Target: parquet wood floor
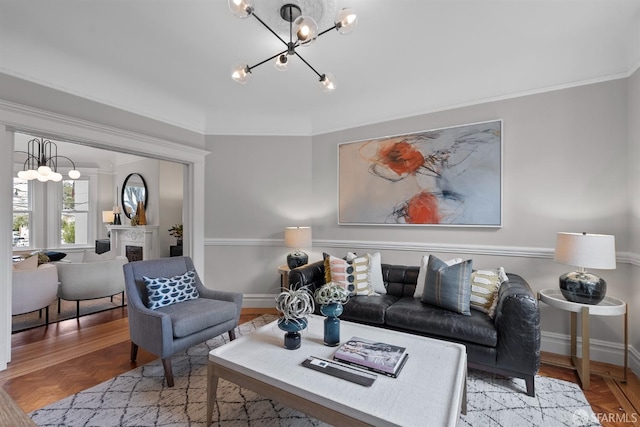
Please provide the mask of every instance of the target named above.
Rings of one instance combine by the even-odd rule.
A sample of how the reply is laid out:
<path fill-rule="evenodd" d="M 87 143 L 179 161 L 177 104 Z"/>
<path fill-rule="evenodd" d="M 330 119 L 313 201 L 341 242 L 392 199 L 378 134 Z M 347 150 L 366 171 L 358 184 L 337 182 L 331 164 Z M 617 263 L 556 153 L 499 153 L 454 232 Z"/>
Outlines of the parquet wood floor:
<path fill-rule="evenodd" d="M 12 336 L 12 361 L 6 371 L 0 371 L 0 385 L 25 413 L 35 410 L 155 359 L 149 352 L 139 349 L 137 363 L 130 363 L 130 345 L 126 311 L 125 307 L 62 322 L 18 333 Z M 591 375 L 591 387 L 583 392 L 604 427 L 640 426 L 640 380 L 629 370 L 627 384 L 597 375 Z M 539 374 L 580 384 L 576 372 L 569 368 L 570 362 L 567 357 L 543 352 L 542 358 L 543 362 Z M 263 309 L 243 309 L 241 323 L 265 313 L 276 314 L 275 310 Z M 621 367 L 599 363 L 592 363 L 593 369 L 607 372 L 615 376 L 621 376 Z"/>

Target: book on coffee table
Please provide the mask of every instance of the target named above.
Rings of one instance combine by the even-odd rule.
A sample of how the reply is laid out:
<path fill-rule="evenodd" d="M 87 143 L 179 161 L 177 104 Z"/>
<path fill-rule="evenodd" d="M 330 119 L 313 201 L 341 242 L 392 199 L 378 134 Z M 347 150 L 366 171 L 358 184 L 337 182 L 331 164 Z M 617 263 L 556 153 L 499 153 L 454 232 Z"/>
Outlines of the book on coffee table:
<path fill-rule="evenodd" d="M 395 378 L 400 372 L 408 357 L 408 354 L 405 347 L 398 346 L 354 336 L 339 347 L 334 354 L 334 359 L 347 364 L 360 367 Z"/>

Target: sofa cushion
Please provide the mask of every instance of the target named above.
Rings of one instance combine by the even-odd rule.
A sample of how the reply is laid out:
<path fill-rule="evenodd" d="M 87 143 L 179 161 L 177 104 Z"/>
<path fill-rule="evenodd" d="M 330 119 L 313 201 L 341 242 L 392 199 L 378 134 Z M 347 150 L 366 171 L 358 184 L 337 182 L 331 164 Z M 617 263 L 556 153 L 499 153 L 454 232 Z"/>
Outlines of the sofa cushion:
<path fill-rule="evenodd" d="M 464 315 L 470 315 L 470 289 L 471 291 L 470 279 L 472 271 L 472 260 L 468 260 L 453 265 L 449 265 L 431 254 L 428 262 L 424 290 L 421 298 L 423 302 L 438 306 Z"/>
<path fill-rule="evenodd" d="M 190 270 L 183 274 L 174 276 L 170 278 L 165 278 L 161 277 L 155 278 L 151 278 L 143 276 L 148 295 L 147 307 L 151 309 L 156 309 L 176 303 L 198 298 L 199 294 L 195 286 L 195 270 Z"/>
<path fill-rule="evenodd" d="M 170 315 L 173 328 L 173 336 L 176 338 L 181 338 L 228 321 L 237 317 L 237 307 L 235 303 L 226 301 L 216 300 L 205 298 L 199 298 L 182 302 L 159 308 L 156 311 Z"/>
<path fill-rule="evenodd" d="M 82 263 L 93 262 L 99 262 L 111 260 L 115 259 L 117 255 L 115 250 L 108 251 L 101 254 L 98 254 L 91 250 L 85 250 L 84 249 Z"/>
<path fill-rule="evenodd" d="M 384 282 L 381 264 L 381 255 L 378 251 L 374 253 L 368 253 L 364 256 L 368 257 L 368 275 L 370 290 L 369 295 L 376 294 L 382 294 L 386 293 L 386 288 Z M 347 255 L 347 260 L 351 260 L 357 257 L 356 253 L 348 252 Z"/>
<path fill-rule="evenodd" d="M 12 263 L 12 270 L 16 271 L 35 270 L 38 266 L 38 257 L 27 257 L 27 258 L 21 261 L 16 262 Z"/>
<path fill-rule="evenodd" d="M 65 253 L 54 251 L 49 251 L 45 253 L 51 262 L 54 262 L 59 261 L 66 257 L 67 254 Z"/>
<path fill-rule="evenodd" d="M 431 255 L 424 255 L 421 259 L 420 268 L 416 285 L 414 296 L 419 297 L 423 296 L 424 287 L 426 279 L 427 267 L 429 259 Z M 444 261 L 449 266 L 462 262 L 464 260 L 461 258 L 455 258 Z"/>
<path fill-rule="evenodd" d="M 389 295 L 378 295 L 376 296 L 352 296 L 349 300 L 343 307 L 344 311 L 340 317 L 345 320 L 350 320 L 360 322 L 382 325 L 385 323 L 385 311 L 400 298 Z"/>
<path fill-rule="evenodd" d="M 503 268 L 500 267 L 495 270 L 481 270 L 473 271 L 471 275 L 471 287 L 470 308 L 478 310 L 489 315 L 489 317 L 494 318 L 495 308 L 497 304 L 497 297 L 500 285 L 504 281 L 509 280 Z"/>
<path fill-rule="evenodd" d="M 416 298 L 406 297 L 401 299 L 387 309 L 385 316 L 386 324 L 392 327 L 427 335 L 447 338 L 457 341 L 469 342 L 492 347 L 497 346 L 497 331 L 493 321 L 485 314 L 474 310 L 470 316 L 464 316 L 458 313 L 425 303 Z"/>
<path fill-rule="evenodd" d="M 326 283 L 334 282 L 338 283 L 342 286 L 352 295 L 370 295 L 375 294 L 371 285 L 369 275 L 369 260 L 368 256 L 358 256 L 352 254 L 344 259 L 339 258 L 325 253 L 323 254 L 325 262 L 325 279 Z"/>

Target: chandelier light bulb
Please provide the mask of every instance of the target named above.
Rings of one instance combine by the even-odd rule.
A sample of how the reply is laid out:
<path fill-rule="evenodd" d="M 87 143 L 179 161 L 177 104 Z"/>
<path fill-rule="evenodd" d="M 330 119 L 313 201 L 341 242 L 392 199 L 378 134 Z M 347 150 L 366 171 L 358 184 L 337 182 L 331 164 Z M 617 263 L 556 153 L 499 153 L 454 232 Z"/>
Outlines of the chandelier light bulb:
<path fill-rule="evenodd" d="M 23 170 L 22 170 L 17 173 L 18 178 L 23 179 L 23 180 L 28 179 L 28 175 L 27 171 Z"/>
<path fill-rule="evenodd" d="M 61 181 L 63 177 L 62 176 L 61 174 L 57 172 L 53 172 L 49 177 L 50 177 L 51 181 L 57 182 Z"/>
<path fill-rule="evenodd" d="M 229 8 L 233 14 L 239 18 L 244 19 L 251 15 L 254 9 L 253 5 L 251 0 L 229 0 L 228 2 Z"/>
<path fill-rule="evenodd" d="M 49 175 L 51 172 L 51 168 L 45 165 L 38 167 L 37 172 L 42 175 L 45 176 Z"/>
<path fill-rule="evenodd" d="M 357 24 L 357 16 L 354 10 L 350 8 L 342 8 L 336 16 L 335 21 L 336 28 L 339 33 L 345 35 L 351 33 L 356 28 Z"/>
<path fill-rule="evenodd" d="M 250 72 L 247 64 L 238 64 L 232 68 L 232 72 L 231 76 L 233 80 L 241 84 L 245 84 L 249 77 Z"/>
<path fill-rule="evenodd" d="M 36 178 L 38 181 L 43 182 L 47 182 L 49 180 L 49 176 L 48 175 L 44 175 L 38 174 Z"/>
<path fill-rule="evenodd" d="M 296 35 L 297 39 L 301 46 L 309 46 L 316 40 L 318 32 L 318 28 L 317 24 L 314 19 L 308 16 L 298 16 L 293 23 L 294 31 Z"/>
<path fill-rule="evenodd" d="M 78 179 L 81 175 L 81 173 L 77 170 L 71 170 L 68 172 L 68 176 L 72 179 Z"/>
<path fill-rule="evenodd" d="M 323 91 L 326 92 L 331 92 L 335 90 L 336 88 L 336 80 L 332 73 L 327 73 L 322 75 L 322 77 L 320 81 L 323 86 Z"/>
<path fill-rule="evenodd" d="M 30 169 L 31 170 L 27 170 L 27 178 L 28 180 L 32 180 L 37 178 L 39 174 L 38 173 L 36 170 Z"/>
<path fill-rule="evenodd" d="M 280 71 L 286 71 L 288 66 L 288 55 L 286 54 L 282 54 L 278 56 L 274 65 L 275 68 Z"/>

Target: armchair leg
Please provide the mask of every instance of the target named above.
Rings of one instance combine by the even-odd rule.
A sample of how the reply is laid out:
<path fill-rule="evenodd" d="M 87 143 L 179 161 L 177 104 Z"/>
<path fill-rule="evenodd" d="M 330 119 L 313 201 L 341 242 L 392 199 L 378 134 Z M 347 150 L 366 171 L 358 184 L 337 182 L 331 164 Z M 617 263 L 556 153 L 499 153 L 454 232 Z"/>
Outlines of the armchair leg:
<path fill-rule="evenodd" d="M 62 299 L 58 298 L 58 314 L 62 313 L 61 312 L 61 300 Z"/>
<path fill-rule="evenodd" d="M 164 367 L 165 377 L 167 381 L 167 385 L 168 387 L 172 387 L 174 386 L 174 382 L 172 370 L 171 359 L 169 356 L 168 358 L 166 358 L 162 359 L 163 367 Z"/>
<path fill-rule="evenodd" d="M 45 307 L 45 325 L 47 325 L 48 327 L 49 321 L 49 306 Z"/>
<path fill-rule="evenodd" d="M 526 376 L 525 379 L 527 394 L 528 396 L 535 397 L 535 384 L 534 382 L 535 376 L 533 375 L 529 376 Z"/>
<path fill-rule="evenodd" d="M 231 341 L 235 340 L 236 338 L 235 329 L 232 329 L 228 331 L 228 334 Z"/>
<path fill-rule="evenodd" d="M 126 292 L 122 291 L 121 304 L 122 308 L 123 307 L 125 306 L 125 293 Z"/>
<path fill-rule="evenodd" d="M 131 362 L 135 362 L 137 358 L 138 346 L 138 345 L 132 342 L 131 343 Z"/>
<path fill-rule="evenodd" d="M 79 319 L 80 303 L 79 299 L 76 303 L 76 318 Z"/>

